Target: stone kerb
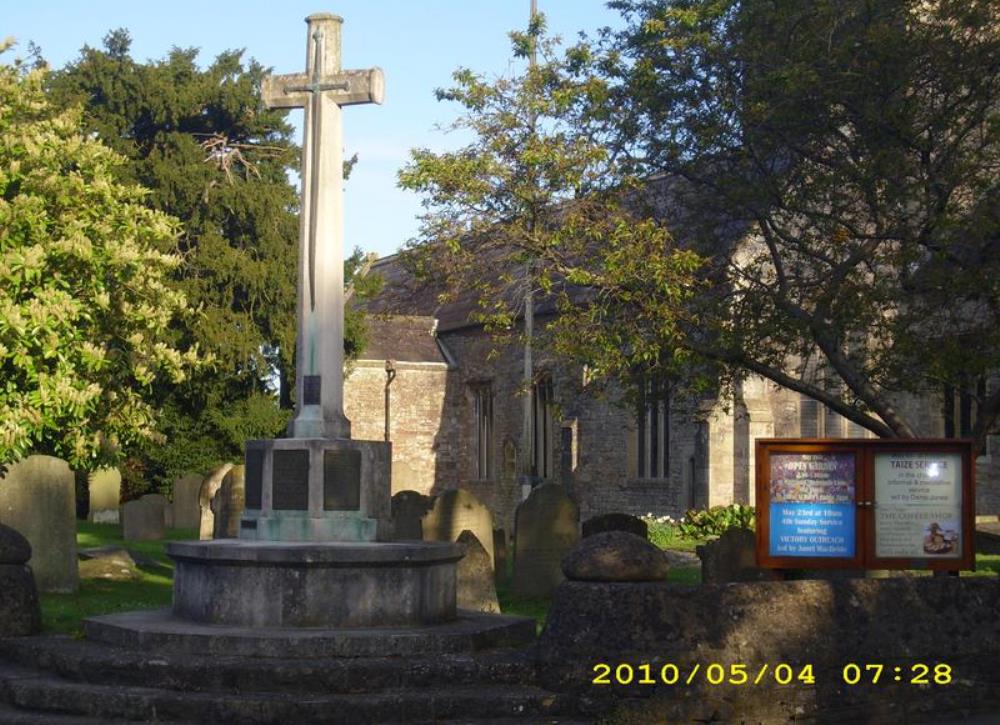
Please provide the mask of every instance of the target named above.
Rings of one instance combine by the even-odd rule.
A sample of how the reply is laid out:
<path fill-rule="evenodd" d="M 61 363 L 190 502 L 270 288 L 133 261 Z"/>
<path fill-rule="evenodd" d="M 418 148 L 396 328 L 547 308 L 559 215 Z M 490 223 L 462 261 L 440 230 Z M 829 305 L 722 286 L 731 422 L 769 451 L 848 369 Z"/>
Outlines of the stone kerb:
<path fill-rule="evenodd" d="M 201 474 L 189 473 L 173 481 L 172 503 L 173 523 L 175 528 L 196 529 L 200 527 L 201 514 L 199 503 L 199 494 L 204 478 Z"/>
<path fill-rule="evenodd" d="M 579 510 L 576 503 L 570 499 L 561 485 L 554 483 L 545 483 L 533 489 L 529 496 L 518 506 L 515 516 L 514 562 L 512 589 L 517 595 L 531 597 L 548 597 L 563 578 L 561 563 L 564 557 L 580 541 Z"/>
<path fill-rule="evenodd" d="M 456 541 L 464 530 L 470 530 L 488 553 L 491 571 L 494 563 L 493 521 L 491 512 L 475 495 L 465 489 L 453 489 L 442 493 L 435 498 L 431 509 L 421 519 L 422 536 L 424 541 Z"/>
<path fill-rule="evenodd" d="M 88 478 L 89 500 L 89 509 L 88 520 L 94 523 L 119 523 L 120 511 L 121 475 L 117 468 L 103 468 L 89 473 Z"/>
<path fill-rule="evenodd" d="M 74 592 L 78 585 L 78 570 L 76 544 L 75 478 L 66 461 L 49 456 L 33 455 L 10 466 L 5 476 L 0 481 L 0 522 L 12 527 L 21 533 L 31 545 L 32 557 L 28 563 L 33 572 L 38 589 L 44 592 Z"/>
<path fill-rule="evenodd" d="M 667 583 L 631 583 L 563 582 L 556 591 L 538 647 L 539 684 L 555 691 L 585 693 L 589 696 L 656 696 L 635 722 L 645 722 L 655 712 L 657 721 L 684 722 L 711 720 L 788 721 L 826 712 L 838 714 L 828 722 L 873 721 L 864 714 L 880 713 L 879 722 L 909 722 L 914 713 L 904 711 L 908 706 L 927 707 L 926 712 L 949 712 L 949 717 L 991 695 L 1000 706 L 995 683 L 1000 681 L 1000 581 L 995 577 L 911 577 L 831 581 L 747 582 L 690 587 Z M 601 689 L 593 686 L 594 663 L 659 663 L 652 676 L 657 683 L 663 662 L 677 665 L 683 682 L 696 664 L 702 669 L 680 698 L 676 683 L 638 685 L 639 671 L 629 686 L 614 684 Z M 710 663 L 723 663 L 729 678 L 729 663 L 746 663 L 751 683 L 760 667 L 768 663 L 769 686 L 727 686 L 724 692 L 707 682 L 704 672 Z M 847 687 L 841 675 L 846 663 L 859 663 L 868 684 L 873 673 L 864 671 L 864 663 L 884 663 L 887 684 Z M 911 684 L 914 663 L 936 664 L 947 663 L 951 673 L 950 684 L 918 688 Z M 786 686 L 776 686 L 774 669 L 779 663 L 792 666 L 793 680 Z M 808 663 L 813 666 L 814 685 L 794 679 Z M 893 687 L 893 667 L 899 665 L 902 683 Z"/>

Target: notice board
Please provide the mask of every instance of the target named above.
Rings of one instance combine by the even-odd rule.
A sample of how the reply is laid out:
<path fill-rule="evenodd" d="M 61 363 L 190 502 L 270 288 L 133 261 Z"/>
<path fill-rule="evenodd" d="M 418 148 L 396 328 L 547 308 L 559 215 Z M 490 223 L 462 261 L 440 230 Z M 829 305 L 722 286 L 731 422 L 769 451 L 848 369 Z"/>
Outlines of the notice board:
<path fill-rule="evenodd" d="M 757 439 L 756 444 L 757 564 L 773 568 L 845 568 L 957 570 L 974 568 L 974 471 L 971 441 L 948 439 Z"/>

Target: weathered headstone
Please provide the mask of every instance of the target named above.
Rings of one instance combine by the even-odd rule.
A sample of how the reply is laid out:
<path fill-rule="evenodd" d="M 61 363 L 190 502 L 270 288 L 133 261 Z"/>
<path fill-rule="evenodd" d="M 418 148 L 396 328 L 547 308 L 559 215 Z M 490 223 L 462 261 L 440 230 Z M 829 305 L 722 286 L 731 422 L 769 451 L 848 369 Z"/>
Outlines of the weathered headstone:
<path fill-rule="evenodd" d="M 456 541 L 463 531 L 470 530 L 489 553 L 491 569 L 493 565 L 493 524 L 492 515 L 488 508 L 472 493 L 463 489 L 453 489 L 439 495 L 435 498 L 432 509 L 421 519 L 423 541 Z"/>
<path fill-rule="evenodd" d="M 164 528 L 167 529 L 173 528 L 173 519 L 172 508 L 168 499 L 163 494 L 146 494 L 140 498 L 149 502 L 153 505 L 162 509 L 164 521 Z"/>
<path fill-rule="evenodd" d="M 461 609 L 495 613 L 500 612 L 493 572 L 493 563 L 489 554 L 472 531 L 466 530 L 459 535 L 457 542 L 465 547 L 465 555 L 457 564 L 457 607 Z"/>
<path fill-rule="evenodd" d="M 96 547 L 81 550 L 79 568 L 81 579 L 99 579 L 117 581 L 128 581 L 140 578 L 141 574 L 132 555 L 125 548 L 110 546 Z"/>
<path fill-rule="evenodd" d="M 507 545 L 506 532 L 502 529 L 494 529 L 493 533 L 494 549 L 494 564 L 495 580 L 498 585 L 505 584 L 507 580 Z"/>
<path fill-rule="evenodd" d="M 201 513 L 199 505 L 199 494 L 204 478 L 201 474 L 189 473 L 175 480 L 173 484 L 172 502 L 173 526 L 177 528 L 190 529 L 199 529 L 201 518 Z"/>
<path fill-rule="evenodd" d="M 528 497 L 518 507 L 515 515 L 514 564 L 512 588 L 518 596 L 539 597 L 548 597 L 563 578 L 561 567 L 562 558 L 580 541 L 578 506 L 568 496 L 561 485 L 554 483 L 545 483 L 534 488 Z"/>
<path fill-rule="evenodd" d="M 161 540 L 165 533 L 165 527 L 164 504 L 159 497 L 143 496 L 142 498 L 125 503 L 122 507 L 121 520 L 123 540 L 132 541 Z"/>
<path fill-rule="evenodd" d="M 399 541 L 410 540 L 423 540 L 423 533 L 421 519 L 430 511 L 434 504 L 434 497 L 425 495 L 413 490 L 403 490 L 392 496 L 391 501 L 391 513 L 393 528 L 393 540 Z"/>
<path fill-rule="evenodd" d="M 199 490 L 199 507 L 200 511 L 199 540 L 209 540 L 213 538 L 215 526 L 215 516 L 212 506 L 212 502 L 223 482 L 226 476 L 233 467 L 233 463 L 226 463 L 218 467 L 205 478 Z"/>
<path fill-rule="evenodd" d="M 562 571 L 568 579 L 576 581 L 615 582 L 665 581 L 668 569 L 668 561 L 663 551 L 644 538 L 625 531 L 601 531 L 584 539 L 565 557 L 562 563 Z"/>
<path fill-rule="evenodd" d="M 40 630 L 41 622 L 40 606 L 35 581 L 30 568 L 27 564 L 32 555 L 31 546 L 25 537 L 9 526 L 0 525 L 0 637 L 28 636 Z"/>
<path fill-rule="evenodd" d="M 756 543 L 754 531 L 748 529 L 735 527 L 726 530 L 719 538 L 697 547 L 696 552 L 701 561 L 702 583 L 709 584 L 775 579 L 777 575 L 771 570 L 758 568 L 756 562 Z"/>
<path fill-rule="evenodd" d="M 583 522 L 582 527 L 582 534 L 583 538 L 607 531 L 624 531 L 639 536 L 644 539 L 648 539 L 648 526 L 646 522 L 635 516 L 623 513 L 608 513 L 593 517 Z"/>
<path fill-rule="evenodd" d="M 32 558 L 28 563 L 40 592 L 71 592 L 77 590 L 78 578 L 76 543 L 76 516 L 74 475 L 65 461 L 49 456 L 33 455 L 8 467 L 7 473 L 0 481 L 0 521 L 20 532 L 31 544 Z"/>
<path fill-rule="evenodd" d="M 245 507 L 245 465 L 235 465 L 226 475 L 218 491 L 212 500 L 212 509 L 214 516 L 213 538 L 217 539 L 228 538 L 237 538 L 239 534 L 240 520 Z"/>
<path fill-rule="evenodd" d="M 119 516 L 121 485 L 121 473 L 115 468 L 103 468 L 90 472 L 88 478 L 89 500 L 89 509 L 88 520 L 94 523 L 119 523 Z"/>

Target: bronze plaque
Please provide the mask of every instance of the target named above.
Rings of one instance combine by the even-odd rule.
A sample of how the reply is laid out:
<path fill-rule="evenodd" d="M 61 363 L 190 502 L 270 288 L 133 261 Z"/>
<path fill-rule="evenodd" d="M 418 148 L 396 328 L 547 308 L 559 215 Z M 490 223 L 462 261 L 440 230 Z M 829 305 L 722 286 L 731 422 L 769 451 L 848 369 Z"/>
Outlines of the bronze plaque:
<path fill-rule="evenodd" d="M 264 451 L 260 449 L 247 449 L 245 459 L 245 506 L 249 509 L 260 510 L 262 503 L 262 483 Z"/>
<path fill-rule="evenodd" d="M 361 457 L 361 451 L 349 449 L 345 450 L 324 450 L 324 510 L 334 510 L 355 511 L 360 509 Z"/>
<path fill-rule="evenodd" d="M 309 500 L 309 450 L 273 450 L 273 470 L 272 479 L 273 495 L 272 508 L 276 510 L 308 510 Z"/>
<path fill-rule="evenodd" d="M 317 405 L 321 403 L 321 376 L 317 375 L 305 375 L 303 378 L 303 405 Z"/>

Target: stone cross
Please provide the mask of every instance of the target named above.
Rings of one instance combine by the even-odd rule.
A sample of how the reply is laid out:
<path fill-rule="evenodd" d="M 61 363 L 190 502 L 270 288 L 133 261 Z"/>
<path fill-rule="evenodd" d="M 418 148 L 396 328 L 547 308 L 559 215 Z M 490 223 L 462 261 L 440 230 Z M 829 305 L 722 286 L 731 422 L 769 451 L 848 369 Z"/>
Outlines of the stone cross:
<path fill-rule="evenodd" d="M 264 77 L 262 85 L 263 102 L 270 108 L 304 108 L 301 192 L 296 365 L 296 414 L 287 431 L 292 438 L 350 438 L 350 423 L 343 412 L 343 162 L 341 106 L 383 101 L 384 79 L 380 68 L 343 71 L 340 66 L 342 17 L 320 12 L 305 19 L 308 25 L 306 71 L 302 73 Z"/>

